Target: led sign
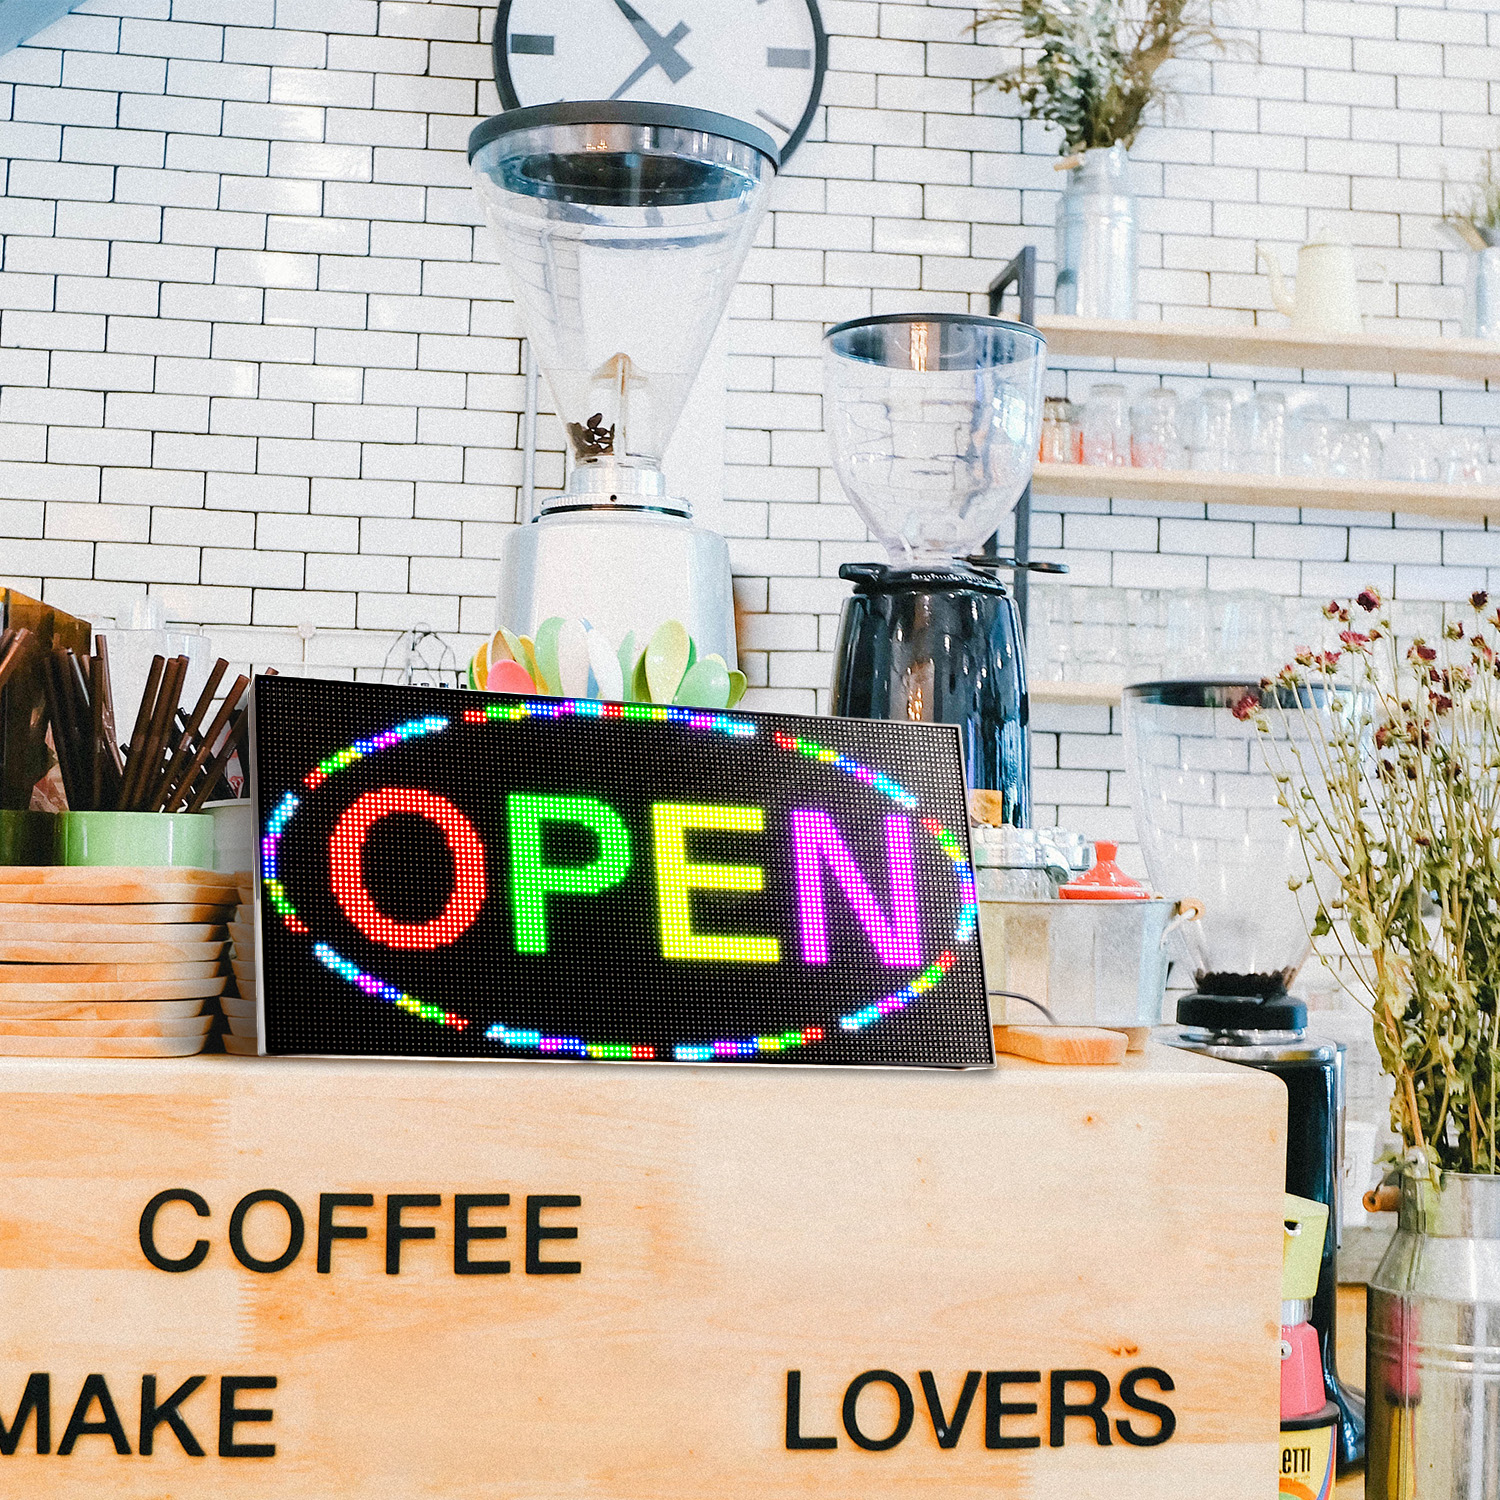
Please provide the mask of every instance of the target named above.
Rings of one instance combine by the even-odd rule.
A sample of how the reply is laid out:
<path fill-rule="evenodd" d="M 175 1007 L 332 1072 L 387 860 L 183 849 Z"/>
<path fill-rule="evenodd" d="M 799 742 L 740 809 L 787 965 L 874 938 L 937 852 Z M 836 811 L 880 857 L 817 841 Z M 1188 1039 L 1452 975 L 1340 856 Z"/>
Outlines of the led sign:
<path fill-rule="evenodd" d="M 982 1067 L 993 1060 L 979 949 L 958 731 L 950 726 L 806 718 L 272 678 L 254 684 L 254 775 L 261 840 L 260 965 L 263 1046 L 270 1053 Z"/>

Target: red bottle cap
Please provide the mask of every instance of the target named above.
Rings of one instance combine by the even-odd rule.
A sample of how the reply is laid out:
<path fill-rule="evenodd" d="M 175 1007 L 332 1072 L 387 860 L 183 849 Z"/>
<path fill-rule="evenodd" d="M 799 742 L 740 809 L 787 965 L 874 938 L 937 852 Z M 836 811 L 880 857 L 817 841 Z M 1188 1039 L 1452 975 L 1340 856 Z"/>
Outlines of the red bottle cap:
<path fill-rule="evenodd" d="M 1151 894 L 1147 887 L 1131 878 L 1114 862 L 1119 848 L 1116 842 L 1100 840 L 1095 843 L 1095 862 L 1091 869 L 1060 888 L 1059 895 L 1065 899 L 1086 900 L 1132 900 L 1149 899 Z"/>

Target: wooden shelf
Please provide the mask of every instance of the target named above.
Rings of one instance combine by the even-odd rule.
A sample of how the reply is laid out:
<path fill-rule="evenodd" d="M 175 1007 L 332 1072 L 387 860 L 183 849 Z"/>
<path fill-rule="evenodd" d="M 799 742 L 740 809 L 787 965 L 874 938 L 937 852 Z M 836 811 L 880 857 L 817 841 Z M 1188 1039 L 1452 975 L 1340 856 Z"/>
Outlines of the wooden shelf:
<path fill-rule="evenodd" d="M 1122 687 L 1118 684 L 1081 681 L 1032 681 L 1027 684 L 1031 703 L 1076 706 L 1117 706 L 1121 701 Z"/>
<path fill-rule="evenodd" d="M 1083 497 L 1297 508 L 1305 507 L 1385 513 L 1396 512 L 1477 520 L 1500 513 L 1500 487 L 1489 485 L 1441 485 L 1382 480 L 1360 480 L 1253 475 L 1068 464 L 1037 464 L 1032 484 L 1036 493 L 1067 497 Z"/>
<path fill-rule="evenodd" d="M 1047 341 L 1049 359 L 1080 356 L 1185 364 L 1200 364 L 1417 374 L 1471 380 L 1500 379 L 1500 343 L 1464 338 L 1415 337 L 1398 333 L 1387 325 L 1357 336 L 1315 335 L 1283 327 L 1201 325 L 1088 319 L 1069 316 L 1042 316 L 1036 322 Z"/>

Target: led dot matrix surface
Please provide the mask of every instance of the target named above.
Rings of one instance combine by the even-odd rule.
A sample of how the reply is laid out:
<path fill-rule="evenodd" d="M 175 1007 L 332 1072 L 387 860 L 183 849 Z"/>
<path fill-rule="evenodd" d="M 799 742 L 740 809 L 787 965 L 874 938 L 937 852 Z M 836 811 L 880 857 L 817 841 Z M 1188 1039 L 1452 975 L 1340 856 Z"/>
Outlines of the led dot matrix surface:
<path fill-rule="evenodd" d="M 269 1052 L 658 1061 L 974 1066 L 992 1061 L 957 732 L 945 726 L 814 719 L 275 678 L 255 683 L 256 790 L 261 829 L 265 1035 Z"/>

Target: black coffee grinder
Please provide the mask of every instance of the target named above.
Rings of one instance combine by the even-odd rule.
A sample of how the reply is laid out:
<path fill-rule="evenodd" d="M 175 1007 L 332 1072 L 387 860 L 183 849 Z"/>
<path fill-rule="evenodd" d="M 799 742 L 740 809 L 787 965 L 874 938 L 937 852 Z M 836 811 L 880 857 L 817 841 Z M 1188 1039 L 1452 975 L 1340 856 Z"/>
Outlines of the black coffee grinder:
<path fill-rule="evenodd" d="M 1279 1076 L 1288 1090 L 1287 1192 L 1330 1206 L 1320 1273 L 1310 1319 L 1319 1336 L 1327 1396 L 1340 1410 L 1338 1463 L 1341 1471 L 1362 1462 L 1365 1448 L 1364 1396 L 1339 1380 L 1336 1364 L 1337 1250 L 1341 1227 L 1339 1183 L 1344 1103 L 1344 1047 L 1309 1035 L 1306 1005 L 1288 992 L 1310 950 L 1307 915 L 1288 882 L 1297 879 L 1311 892 L 1300 840 L 1277 801 L 1278 786 L 1255 722 L 1239 715 L 1263 698 L 1260 682 L 1183 680 L 1132 685 L 1123 690 L 1124 732 L 1136 823 L 1150 879 L 1159 891 L 1180 892 L 1202 903 L 1201 917 L 1179 930 L 1190 955 L 1197 992 L 1178 1002 L 1176 1046 Z M 1290 715 L 1272 730 L 1286 752 L 1305 748 L 1306 720 Z M 1327 712 L 1326 704 L 1309 702 L 1299 712 L 1310 715 Z"/>
<path fill-rule="evenodd" d="M 913 314 L 869 317 L 841 324 L 825 335 L 825 417 L 836 471 L 849 499 L 890 554 L 890 564 L 845 564 L 839 574 L 856 585 L 842 612 L 833 689 L 833 713 L 843 716 L 953 723 L 963 731 L 969 785 L 1000 794 L 1005 822 L 1026 827 L 1030 810 L 1028 703 L 1022 622 L 1010 592 L 988 570 L 1019 564 L 977 551 L 1029 484 L 1036 453 L 1046 344 L 1030 326 L 975 315 Z"/>

